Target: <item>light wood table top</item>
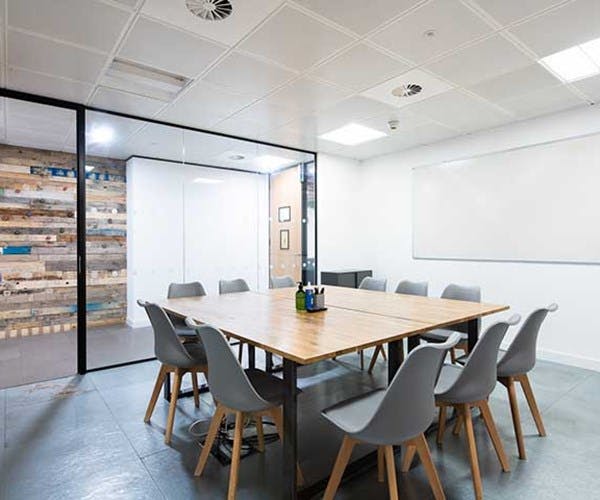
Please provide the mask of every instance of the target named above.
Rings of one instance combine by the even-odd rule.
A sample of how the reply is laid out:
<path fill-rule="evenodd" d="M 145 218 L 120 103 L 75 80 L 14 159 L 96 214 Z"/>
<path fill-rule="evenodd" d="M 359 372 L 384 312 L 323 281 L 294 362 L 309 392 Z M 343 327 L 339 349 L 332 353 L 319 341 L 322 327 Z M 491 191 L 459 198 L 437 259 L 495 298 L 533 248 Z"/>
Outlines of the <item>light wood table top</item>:
<path fill-rule="evenodd" d="M 418 296 L 331 286 L 325 286 L 325 305 L 329 308 L 341 308 L 394 318 L 411 320 L 431 325 L 430 329 L 438 328 L 464 322 L 484 316 L 508 310 L 509 306 Z M 288 288 L 283 289 L 274 289 L 263 292 L 273 297 L 284 300 L 294 300 L 295 290 Z"/>

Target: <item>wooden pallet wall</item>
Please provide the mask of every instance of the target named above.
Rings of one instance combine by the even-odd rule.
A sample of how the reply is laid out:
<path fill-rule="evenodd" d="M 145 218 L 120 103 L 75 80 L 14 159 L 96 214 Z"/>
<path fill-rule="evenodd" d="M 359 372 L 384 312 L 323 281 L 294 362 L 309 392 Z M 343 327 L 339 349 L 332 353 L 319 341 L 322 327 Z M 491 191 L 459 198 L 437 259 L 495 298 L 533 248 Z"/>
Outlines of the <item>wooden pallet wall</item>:
<path fill-rule="evenodd" d="M 76 156 L 68 153 L 0 145 L 0 339 L 68 331 L 75 328 L 77 316 L 76 257 Z M 126 322 L 126 193 L 125 162 L 121 160 L 89 157 L 86 164 L 95 168 L 86 173 L 87 222 L 86 241 L 88 266 L 87 309 L 88 326 L 98 326 Z"/>

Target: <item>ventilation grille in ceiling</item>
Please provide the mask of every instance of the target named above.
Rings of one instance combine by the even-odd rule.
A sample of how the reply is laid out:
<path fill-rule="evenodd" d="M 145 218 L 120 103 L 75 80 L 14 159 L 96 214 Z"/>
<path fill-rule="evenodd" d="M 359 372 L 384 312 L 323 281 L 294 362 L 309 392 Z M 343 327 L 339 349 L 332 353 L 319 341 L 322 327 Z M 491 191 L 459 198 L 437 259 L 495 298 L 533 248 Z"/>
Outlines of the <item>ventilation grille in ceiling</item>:
<path fill-rule="evenodd" d="M 402 85 L 396 88 L 392 92 L 392 94 L 397 97 L 410 97 L 419 94 L 422 90 L 421 86 L 417 84 L 408 84 L 406 85 Z"/>
<path fill-rule="evenodd" d="M 228 0 L 186 0 L 186 5 L 189 11 L 193 13 L 196 16 L 208 21 L 219 21 L 228 17 L 232 12 L 233 8 L 231 2 Z"/>

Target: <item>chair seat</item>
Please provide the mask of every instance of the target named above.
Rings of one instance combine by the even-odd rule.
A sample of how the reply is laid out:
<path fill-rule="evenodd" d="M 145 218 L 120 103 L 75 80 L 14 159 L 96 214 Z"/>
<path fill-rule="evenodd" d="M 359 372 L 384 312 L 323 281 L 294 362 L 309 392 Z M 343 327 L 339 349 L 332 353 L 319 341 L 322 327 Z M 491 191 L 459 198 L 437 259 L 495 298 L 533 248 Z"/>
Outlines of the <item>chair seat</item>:
<path fill-rule="evenodd" d="M 183 345 L 186 350 L 194 360 L 194 366 L 199 365 L 207 365 L 207 359 L 205 351 L 203 345 L 200 343 L 187 343 Z"/>
<path fill-rule="evenodd" d="M 325 409 L 321 413 L 323 416 L 347 434 L 355 434 L 363 429 L 369 421 L 378 407 L 386 392 L 385 389 L 378 389 L 368 393 L 343 401 Z"/>
<path fill-rule="evenodd" d="M 283 403 L 285 386 L 283 380 L 262 370 L 254 369 L 244 369 L 245 372 L 252 385 L 256 391 L 261 397 L 275 406 L 279 406 Z M 303 391 L 297 388 L 296 390 L 297 394 Z"/>
<path fill-rule="evenodd" d="M 456 362 L 464 366 L 468 360 L 470 355 L 469 354 L 465 354 L 456 358 Z M 505 350 L 499 350 L 497 360 L 499 363 L 506 352 Z M 501 375 L 499 370 L 498 375 L 499 376 L 510 376 L 508 375 Z"/>
<path fill-rule="evenodd" d="M 432 342 L 445 342 L 454 332 L 447 330 L 440 329 L 436 329 L 422 334 L 421 333 L 420 337 L 425 340 Z M 461 337 L 461 341 L 467 341 L 468 337 L 466 333 L 460 333 Z"/>
<path fill-rule="evenodd" d="M 445 397 L 449 389 L 451 389 L 454 384 L 462 372 L 464 368 L 449 364 L 443 364 L 435 389 L 436 402 L 438 400 L 448 402 L 453 402 L 446 399 Z"/>
<path fill-rule="evenodd" d="M 193 338 L 197 338 L 197 334 L 196 333 L 195 328 L 191 328 L 186 326 L 178 326 L 178 325 L 174 327 L 176 334 L 180 337 Z"/>

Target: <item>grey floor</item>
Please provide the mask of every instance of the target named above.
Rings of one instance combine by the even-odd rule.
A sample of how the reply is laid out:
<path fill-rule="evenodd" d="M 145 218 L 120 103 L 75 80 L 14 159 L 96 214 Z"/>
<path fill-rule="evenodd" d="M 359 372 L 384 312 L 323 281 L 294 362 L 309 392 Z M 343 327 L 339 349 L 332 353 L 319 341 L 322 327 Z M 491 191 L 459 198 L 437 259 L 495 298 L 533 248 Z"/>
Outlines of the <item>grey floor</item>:
<path fill-rule="evenodd" d="M 202 478 L 195 479 L 192 474 L 199 452 L 198 440 L 187 431 L 194 420 L 204 421 L 199 426 L 205 430 L 213 408 L 209 394 L 203 395 L 200 409 L 195 409 L 190 398 L 182 399 L 177 413 L 172 447 L 162 443 L 168 405 L 161 397 L 150 426 L 141 422 L 158 365 L 155 361 L 0 391 L 0 498 L 5 499 L 94 499 L 199 498 L 216 499 L 225 497 L 229 469 L 211 458 Z M 596 499 L 600 490 L 600 434 L 596 428 L 600 412 L 600 373 L 540 361 L 531 378 L 548 432 L 548 438 L 538 438 L 523 397 L 521 403 L 528 461 L 518 460 L 506 396 L 503 388 L 497 387 L 491 398 L 492 409 L 510 460 L 512 472 L 502 473 L 481 420 L 476 417 L 475 424 L 486 499 Z M 357 369 L 357 355 L 350 356 L 299 369 L 299 382 L 304 391 L 300 396 L 299 449 L 300 462 L 307 480 L 312 481 L 329 475 L 341 438 L 318 414 L 320 408 L 385 383 L 385 366 L 381 362 L 373 378 Z M 256 454 L 242 460 L 238 499 L 279 499 L 281 456 L 281 444 L 275 442 L 268 445 L 265 454 Z M 448 432 L 441 450 L 430 437 L 430 447 L 448 499 L 473 498 L 470 473 L 464 440 Z M 386 486 L 378 483 L 374 471 L 343 485 L 337 499 L 387 498 Z M 427 499 L 432 497 L 421 466 L 417 464 L 410 473 L 398 475 L 401 499 Z"/>
<path fill-rule="evenodd" d="M 0 389 L 68 376 L 77 373 L 76 331 L 57 333 L 4 340 L 0 340 Z M 99 328 L 89 328 L 87 337 L 88 347 L 88 365 L 89 369 L 154 357 L 152 331 L 149 327 L 132 329 L 124 325 Z"/>

